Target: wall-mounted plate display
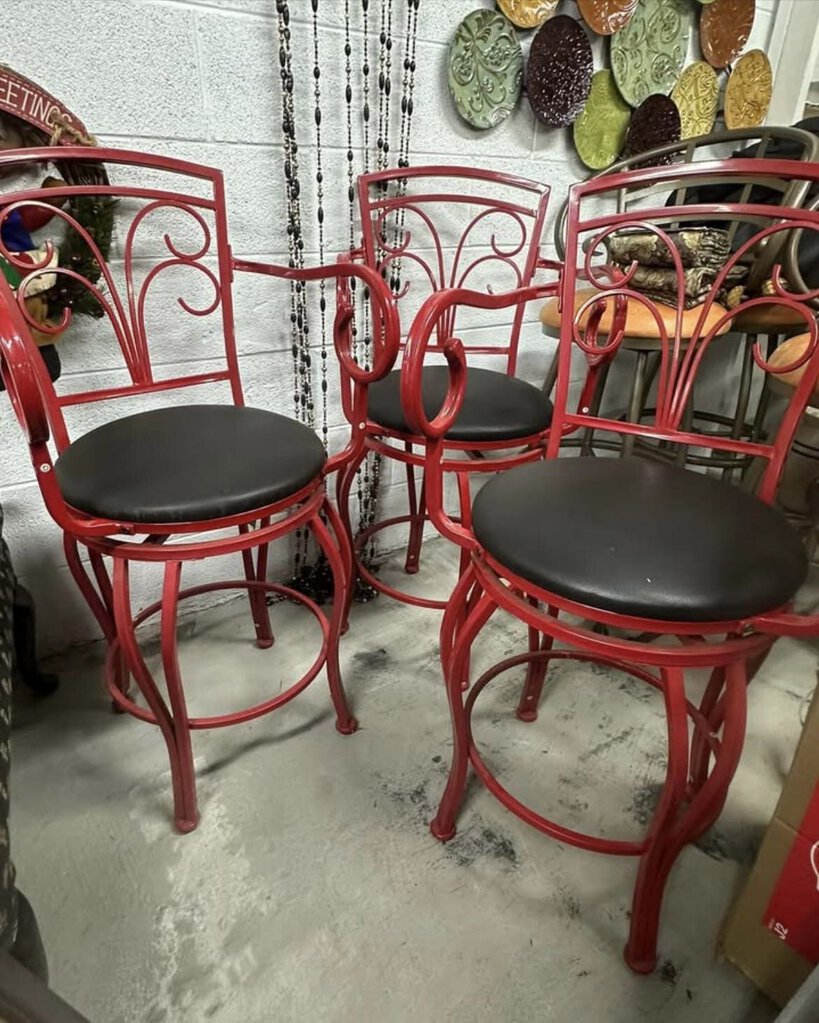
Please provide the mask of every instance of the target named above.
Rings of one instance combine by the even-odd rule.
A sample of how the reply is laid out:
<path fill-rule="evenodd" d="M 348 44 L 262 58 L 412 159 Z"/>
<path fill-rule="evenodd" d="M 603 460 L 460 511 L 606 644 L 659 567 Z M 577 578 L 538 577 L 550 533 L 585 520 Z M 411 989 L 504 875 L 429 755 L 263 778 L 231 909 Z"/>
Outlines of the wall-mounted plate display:
<path fill-rule="evenodd" d="M 630 157 L 680 139 L 681 122 L 679 109 L 671 98 L 657 93 L 646 98 L 640 106 L 633 112 L 626 137 L 624 156 Z M 671 157 L 663 157 L 644 166 L 658 165 L 670 162 Z"/>
<path fill-rule="evenodd" d="M 588 36 L 580 23 L 573 17 L 561 15 L 546 21 L 540 28 L 532 41 L 526 69 L 526 90 L 531 107 L 540 121 L 550 127 L 565 127 L 571 124 L 581 112 L 589 95 L 593 66 L 593 58 Z"/>
<path fill-rule="evenodd" d="M 511 113 L 518 101 L 522 86 L 523 64 L 521 49 L 514 29 L 508 20 L 497 11 L 483 8 L 467 14 L 457 27 L 449 49 L 448 62 L 448 78 L 451 95 L 460 116 L 475 128 L 486 129 L 498 125 Z"/>
<path fill-rule="evenodd" d="M 631 18 L 638 4 L 638 0 L 577 0 L 581 16 L 591 30 L 600 35 L 607 36 L 623 28 Z"/>
<path fill-rule="evenodd" d="M 618 87 L 625 100 L 633 106 L 638 106 L 649 96 L 656 93 L 667 95 L 677 80 L 686 58 L 691 25 L 691 8 L 689 0 L 640 0 L 629 22 L 611 37 L 611 64 Z"/>
<path fill-rule="evenodd" d="M 719 85 L 717 74 L 711 65 L 704 61 L 698 61 L 686 67 L 671 93 L 671 97 L 680 111 L 681 125 L 681 138 L 685 139 L 710 133 L 714 125 L 718 107 Z"/>
<path fill-rule="evenodd" d="M 574 123 L 573 130 L 575 146 L 583 163 L 592 170 L 602 170 L 616 162 L 623 148 L 625 137 L 632 111 L 622 98 L 617 88 L 611 70 L 605 69 L 595 73 L 592 78 L 590 94 L 583 111 Z"/>
<path fill-rule="evenodd" d="M 762 124 L 766 117 L 772 94 L 772 69 L 769 59 L 762 50 L 752 50 L 742 56 L 735 66 L 728 80 L 725 93 L 724 115 L 726 127 L 730 129 L 754 127 Z"/>
<path fill-rule="evenodd" d="M 714 68 L 725 68 L 741 53 L 747 42 L 752 29 L 755 15 L 755 0 L 715 0 L 702 11 L 700 19 L 700 40 L 703 56 Z"/>
<path fill-rule="evenodd" d="M 497 0 L 498 6 L 503 14 L 516 26 L 523 29 L 531 29 L 539 26 L 554 15 L 561 0 Z"/>

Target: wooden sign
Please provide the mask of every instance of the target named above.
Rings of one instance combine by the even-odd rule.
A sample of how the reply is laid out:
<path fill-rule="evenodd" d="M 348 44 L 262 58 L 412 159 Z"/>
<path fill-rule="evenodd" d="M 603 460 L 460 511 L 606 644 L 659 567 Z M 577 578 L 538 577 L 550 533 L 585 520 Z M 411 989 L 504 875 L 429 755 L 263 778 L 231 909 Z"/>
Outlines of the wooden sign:
<path fill-rule="evenodd" d="M 5 65 L 0 65 L 0 116 L 11 115 L 42 131 L 52 144 L 63 142 L 73 144 L 95 144 L 83 123 L 57 99 L 37 84 Z"/>

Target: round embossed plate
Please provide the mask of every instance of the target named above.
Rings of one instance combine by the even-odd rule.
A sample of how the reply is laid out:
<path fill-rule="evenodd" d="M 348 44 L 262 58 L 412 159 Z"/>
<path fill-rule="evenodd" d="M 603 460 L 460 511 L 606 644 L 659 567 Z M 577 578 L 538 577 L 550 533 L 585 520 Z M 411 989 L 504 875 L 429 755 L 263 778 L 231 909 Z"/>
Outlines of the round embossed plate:
<path fill-rule="evenodd" d="M 656 93 L 667 95 L 675 83 L 685 61 L 691 24 L 691 8 L 688 0 L 640 0 L 629 22 L 611 37 L 611 64 L 617 85 L 625 100 L 634 107 L 638 106 L 650 95 Z"/>
<path fill-rule="evenodd" d="M 513 27 L 503 15 L 494 10 L 480 9 L 469 13 L 457 27 L 449 49 L 448 76 L 450 91 L 459 114 L 473 127 L 484 129 L 496 126 L 508 116 L 518 101 L 522 86 L 523 64 L 521 49 Z"/>
<path fill-rule="evenodd" d="M 632 16 L 638 4 L 638 0 L 577 0 L 580 13 L 585 22 L 595 33 L 605 36 L 612 34 L 625 26 Z"/>
<path fill-rule="evenodd" d="M 714 68 L 724 68 L 739 55 L 747 42 L 753 25 L 755 13 L 755 0 L 715 0 L 702 11 L 700 22 L 700 40 L 703 56 Z"/>
<path fill-rule="evenodd" d="M 545 21 L 553 16 L 561 0 L 497 0 L 498 6 L 504 15 L 516 26 L 523 29 L 529 29 L 538 27 Z"/>
<path fill-rule="evenodd" d="M 626 137 L 624 156 L 630 157 L 680 139 L 681 120 L 679 110 L 671 98 L 658 94 L 653 94 L 645 99 L 641 105 L 633 112 Z M 671 161 L 670 155 L 648 162 L 642 166 L 662 165 Z"/>
<path fill-rule="evenodd" d="M 718 104 L 719 84 L 715 70 L 706 61 L 698 61 L 688 66 L 683 72 L 671 93 L 671 97 L 680 111 L 681 125 L 681 138 L 685 139 L 709 133 L 712 129 L 716 118 Z"/>
<path fill-rule="evenodd" d="M 575 18 L 561 15 L 553 18 L 543 24 L 532 41 L 526 71 L 526 88 L 529 101 L 536 116 L 549 127 L 565 127 L 571 124 L 581 112 L 589 94 L 593 67 L 592 51 L 586 32 Z"/>
<path fill-rule="evenodd" d="M 726 86 L 724 115 L 726 127 L 730 129 L 753 127 L 763 123 L 767 114 L 772 92 L 772 69 L 768 58 L 762 50 L 752 50 L 742 56 L 735 66 Z"/>
<path fill-rule="evenodd" d="M 590 94 L 582 113 L 575 122 L 573 127 L 574 141 L 578 154 L 585 165 L 594 170 L 604 170 L 616 161 L 622 149 L 632 110 L 620 95 L 610 70 L 597 71 L 592 78 Z"/>

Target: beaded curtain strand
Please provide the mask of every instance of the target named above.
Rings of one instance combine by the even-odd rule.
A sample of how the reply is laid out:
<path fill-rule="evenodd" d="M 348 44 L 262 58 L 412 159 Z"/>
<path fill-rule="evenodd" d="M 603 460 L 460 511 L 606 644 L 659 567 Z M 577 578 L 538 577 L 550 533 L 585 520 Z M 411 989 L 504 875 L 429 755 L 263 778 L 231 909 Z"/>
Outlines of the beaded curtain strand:
<path fill-rule="evenodd" d="M 350 249 L 358 248 L 358 223 L 356 207 L 356 176 L 361 173 L 388 167 L 395 147 L 391 146 L 391 98 L 393 94 L 393 19 L 395 2 L 406 4 L 406 29 L 402 67 L 398 166 L 408 166 L 415 71 L 415 47 L 420 0 L 344 0 L 344 95 L 346 119 L 346 159 Z M 291 349 L 293 358 L 294 408 L 298 420 L 319 431 L 326 449 L 329 437 L 327 407 L 328 385 L 328 356 L 326 284 L 318 285 L 318 325 L 312 324 L 318 337 L 318 381 L 311 351 L 310 314 L 317 315 L 305 284 L 292 282 L 290 296 Z M 297 130 L 298 84 L 294 78 L 293 35 L 291 28 L 291 11 L 301 10 L 286 0 L 276 0 L 281 93 L 281 115 L 289 263 L 294 267 L 304 267 L 305 239 Z M 315 153 L 316 244 L 310 246 L 323 264 L 326 254 L 325 224 L 327 215 L 322 140 L 322 63 L 320 45 L 321 4 L 338 0 L 310 0 L 312 28 L 312 125 Z M 331 582 L 320 557 L 310 564 L 308 538 L 303 532 L 297 536 L 294 558 L 294 585 L 321 601 L 329 595 Z M 358 473 L 356 488 L 360 530 L 375 522 L 380 477 L 380 458 L 369 456 Z M 356 310 L 352 329 L 355 358 L 369 369 L 372 352 L 369 295 L 366 288 L 356 289 L 352 281 Z M 354 126 L 360 120 L 363 146 L 355 145 Z M 372 543 L 364 557 L 371 562 L 376 556 Z M 397 291 L 398 278 L 393 274 L 389 283 Z M 313 397 L 316 385 L 320 395 L 318 406 Z M 354 55 L 355 40 L 360 45 L 358 57 Z M 354 73 L 356 63 L 360 68 L 359 82 Z M 370 104 L 377 89 L 375 108 Z M 358 597 L 365 599 L 371 594 L 361 592 Z"/>

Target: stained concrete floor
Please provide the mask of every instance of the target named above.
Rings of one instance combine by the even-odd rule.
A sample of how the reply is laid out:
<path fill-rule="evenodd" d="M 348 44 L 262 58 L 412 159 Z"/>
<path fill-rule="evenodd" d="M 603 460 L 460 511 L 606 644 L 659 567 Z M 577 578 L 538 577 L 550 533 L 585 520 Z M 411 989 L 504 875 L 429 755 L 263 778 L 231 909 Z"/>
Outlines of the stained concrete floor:
<path fill-rule="evenodd" d="M 13 749 L 13 850 L 22 887 L 36 907 L 51 961 L 53 987 L 97 1023 L 288 1023 L 292 1021 L 553 1021 L 763 1023 L 777 1013 L 733 967 L 714 958 L 718 922 L 747 872 L 781 786 L 816 677 L 817 646 L 781 640 L 751 688 L 749 732 L 745 755 L 724 813 L 713 831 L 683 855 L 671 879 L 662 923 L 660 971 L 647 978 L 631 975 L 621 960 L 635 863 L 568 848 L 524 826 L 477 784 L 470 789 L 457 838 L 444 847 L 430 836 L 426 825 L 443 788 L 450 744 L 447 708 L 437 660 L 437 615 L 381 600 L 357 608 L 341 654 L 346 683 L 362 728 L 351 738 L 335 733 L 323 676 L 282 712 L 244 726 L 195 735 L 202 822 L 197 832 L 182 838 L 171 829 L 169 778 L 160 734 L 137 720 L 111 714 L 99 680 L 100 646 L 78 649 L 60 660 L 61 691 L 45 702 L 20 699 Z M 486 690 L 476 712 L 476 735 L 489 761 L 519 796 L 568 824 L 617 836 L 635 835 L 646 822 L 662 774 L 663 716 L 657 694 L 609 670 L 560 663 L 552 672 L 538 723 L 524 726 L 512 713 L 521 675 L 512 673 Z M 275 648 L 263 652 L 250 645 L 249 616 L 243 600 L 199 615 L 182 625 L 182 658 L 193 710 L 206 713 L 237 706 L 280 688 L 296 664 L 306 664 L 318 629 L 291 605 L 274 606 Z M 521 626 L 499 616 L 484 635 L 476 667 L 521 647 Z M 430 548 L 425 571 L 443 578 L 451 567 L 448 549 L 440 542 Z"/>

